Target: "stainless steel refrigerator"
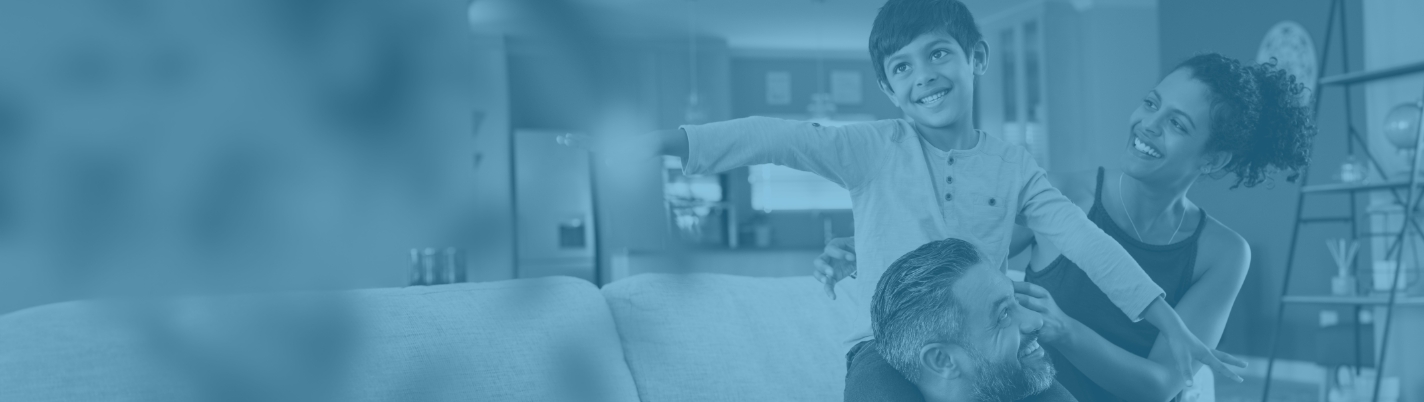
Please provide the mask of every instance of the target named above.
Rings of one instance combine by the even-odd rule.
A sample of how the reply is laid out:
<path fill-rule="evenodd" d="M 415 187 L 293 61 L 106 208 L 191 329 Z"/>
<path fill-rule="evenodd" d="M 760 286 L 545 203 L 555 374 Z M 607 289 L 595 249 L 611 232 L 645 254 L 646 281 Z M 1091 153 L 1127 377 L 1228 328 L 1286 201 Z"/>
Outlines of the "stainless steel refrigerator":
<path fill-rule="evenodd" d="M 556 138 L 565 132 L 560 131 L 515 129 L 513 145 L 514 149 L 516 252 L 516 275 L 521 278 L 560 275 L 578 277 L 597 283 L 595 221 L 590 157 L 587 152 L 558 144 Z"/>

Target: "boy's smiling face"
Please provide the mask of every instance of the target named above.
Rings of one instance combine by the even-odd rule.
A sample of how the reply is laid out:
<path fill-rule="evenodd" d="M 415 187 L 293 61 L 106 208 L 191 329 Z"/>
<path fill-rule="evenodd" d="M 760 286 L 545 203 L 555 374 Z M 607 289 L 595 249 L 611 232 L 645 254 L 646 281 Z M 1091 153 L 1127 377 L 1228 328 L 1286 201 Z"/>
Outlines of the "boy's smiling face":
<path fill-rule="evenodd" d="M 881 89 L 897 107 L 916 124 L 931 128 L 946 128 L 959 124 L 967 124 L 972 108 L 975 76 L 984 74 L 987 57 L 987 45 L 981 40 L 967 52 L 952 35 L 941 32 L 929 32 L 920 35 L 898 51 L 885 58 L 883 64 L 887 82 L 880 82 Z"/>

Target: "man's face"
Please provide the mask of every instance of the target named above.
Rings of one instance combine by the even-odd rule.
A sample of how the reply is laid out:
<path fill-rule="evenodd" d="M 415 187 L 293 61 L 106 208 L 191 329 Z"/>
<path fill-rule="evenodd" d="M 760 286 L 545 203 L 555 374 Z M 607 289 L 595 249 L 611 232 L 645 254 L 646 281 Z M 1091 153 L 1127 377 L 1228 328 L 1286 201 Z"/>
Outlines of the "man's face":
<path fill-rule="evenodd" d="M 947 127 L 968 118 L 972 101 L 975 76 L 983 73 L 982 60 L 975 60 L 975 49 L 964 49 L 954 37 L 945 33 L 931 32 L 922 34 L 898 51 L 885 58 L 883 64 L 887 82 L 881 84 L 882 89 L 894 104 L 901 109 L 910 120 L 920 125 L 937 128 Z"/>
<path fill-rule="evenodd" d="M 1004 274 L 986 264 L 980 264 L 972 268 L 954 285 L 953 293 L 962 307 L 964 330 L 963 345 L 972 359 L 966 365 L 971 373 L 976 401 L 1007 401 L 1016 400 L 1041 392 L 1050 386 L 1054 375 L 1053 367 L 1038 343 L 1035 334 L 1042 324 L 1041 317 L 1029 310 L 1021 308 L 1015 298 L 1012 283 Z"/>

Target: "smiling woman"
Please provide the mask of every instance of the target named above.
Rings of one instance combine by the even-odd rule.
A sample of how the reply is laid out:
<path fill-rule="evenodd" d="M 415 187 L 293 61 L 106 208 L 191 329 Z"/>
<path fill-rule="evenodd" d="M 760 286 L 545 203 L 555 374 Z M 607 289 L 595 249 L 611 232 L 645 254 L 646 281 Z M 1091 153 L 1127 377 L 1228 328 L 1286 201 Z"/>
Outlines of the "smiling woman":
<path fill-rule="evenodd" d="M 1313 124 L 1299 101 L 1303 86 L 1292 76 L 1269 64 L 1249 66 L 1217 54 L 1196 56 L 1184 62 L 1145 97 L 1130 119 L 1131 130 L 1130 145 L 1142 161 L 1126 160 L 1123 171 L 1141 180 L 1161 179 L 1179 181 L 1185 178 L 1171 173 L 1191 174 L 1179 168 L 1200 165 L 1198 171 L 1219 179 L 1227 173 L 1236 173 L 1237 179 L 1232 188 L 1240 186 L 1252 187 L 1263 182 L 1274 171 L 1291 171 L 1287 179 L 1292 181 L 1298 176 L 1295 172 L 1309 162 L 1309 136 L 1314 134 Z"/>
<path fill-rule="evenodd" d="M 1249 266 L 1250 250 L 1241 236 L 1208 215 L 1185 196 L 1197 179 L 1236 173 L 1236 186 L 1255 187 L 1277 171 L 1289 171 L 1288 181 L 1308 162 L 1314 126 L 1299 99 L 1302 86 L 1273 65 L 1246 65 L 1215 53 L 1189 58 L 1149 91 L 1129 118 L 1129 131 L 1121 168 L 1114 179 L 1106 182 L 1103 171 L 1079 183 L 1096 183 L 1088 192 L 1094 197 L 1077 201 L 1092 220 L 1127 249 L 1166 294 L 1166 300 L 1179 312 L 1192 332 L 1211 345 L 1218 342 Z M 1057 379 L 1081 401 L 1161 400 L 1196 391 L 1163 369 L 1171 365 L 1155 329 L 1110 313 L 1107 296 L 1093 286 L 1078 266 L 1060 255 L 1051 243 L 1039 242 L 1033 246 L 1033 256 L 1023 289 L 1030 303 L 1046 315 L 1047 327 L 1060 328 L 1061 336 L 1044 338 L 1058 371 Z"/>

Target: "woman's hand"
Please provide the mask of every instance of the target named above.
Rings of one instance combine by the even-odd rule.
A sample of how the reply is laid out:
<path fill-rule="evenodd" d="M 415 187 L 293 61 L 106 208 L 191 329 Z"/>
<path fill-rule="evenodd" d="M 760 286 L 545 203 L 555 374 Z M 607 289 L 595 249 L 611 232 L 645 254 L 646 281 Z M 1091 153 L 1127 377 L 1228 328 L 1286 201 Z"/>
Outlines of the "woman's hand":
<path fill-rule="evenodd" d="M 1040 286 L 1026 282 L 1014 282 L 1015 297 L 1021 306 L 1038 313 L 1042 316 L 1043 324 L 1038 334 L 1040 340 L 1048 344 L 1057 344 L 1067 340 L 1074 321 L 1059 308 L 1049 292 Z"/>
<path fill-rule="evenodd" d="M 826 292 L 833 301 L 836 297 L 834 289 L 835 284 L 846 277 L 855 278 L 857 273 L 855 262 L 854 238 L 850 237 L 831 239 L 823 249 L 823 253 L 813 260 L 814 269 L 813 276 L 825 285 Z"/>
<path fill-rule="evenodd" d="M 1242 378 L 1231 370 L 1227 365 L 1245 368 L 1246 362 L 1236 357 L 1209 347 L 1202 343 L 1186 326 L 1160 296 L 1149 306 L 1145 315 L 1160 331 L 1172 361 L 1171 368 L 1185 381 L 1187 386 L 1192 386 L 1195 371 L 1193 366 L 1197 361 L 1209 367 L 1217 374 L 1228 378 L 1236 382 L 1243 382 Z"/>
<path fill-rule="evenodd" d="M 1162 331 L 1174 361 L 1177 365 L 1176 369 L 1186 381 L 1187 386 L 1192 386 L 1195 371 L 1192 365 L 1196 362 L 1200 362 L 1210 367 L 1217 374 L 1228 378 L 1238 383 L 1244 380 L 1229 368 L 1228 364 L 1242 368 L 1246 367 L 1246 362 L 1232 355 L 1208 347 L 1183 327 L 1176 333 Z"/>

